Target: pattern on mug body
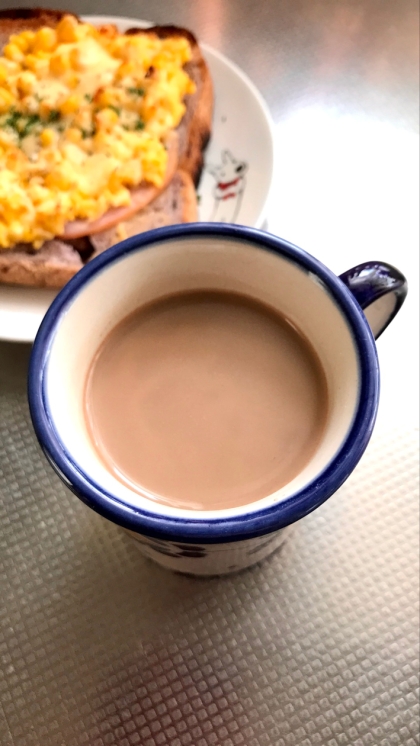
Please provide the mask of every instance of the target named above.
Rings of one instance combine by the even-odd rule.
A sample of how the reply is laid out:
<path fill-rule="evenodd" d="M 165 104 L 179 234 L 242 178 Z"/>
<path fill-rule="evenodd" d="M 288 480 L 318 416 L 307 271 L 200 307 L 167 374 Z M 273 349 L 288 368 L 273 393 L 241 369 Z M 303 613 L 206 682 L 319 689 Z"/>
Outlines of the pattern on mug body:
<path fill-rule="evenodd" d="M 266 557 L 278 548 L 282 544 L 289 532 L 290 527 L 270 534 L 247 540 L 222 544 L 192 544 L 168 541 L 147 537 L 126 529 L 127 533 L 136 540 L 138 547 L 143 554 L 158 563 L 168 568 L 181 572 L 202 575 L 221 574 L 241 570 L 255 564 Z"/>

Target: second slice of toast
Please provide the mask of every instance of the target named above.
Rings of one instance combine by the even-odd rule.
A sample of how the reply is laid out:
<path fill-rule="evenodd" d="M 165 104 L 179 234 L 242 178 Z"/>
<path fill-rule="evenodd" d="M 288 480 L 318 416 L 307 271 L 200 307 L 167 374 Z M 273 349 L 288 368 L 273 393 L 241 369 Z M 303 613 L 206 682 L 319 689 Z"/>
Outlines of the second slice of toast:
<path fill-rule="evenodd" d="M 86 263 L 106 249 L 123 239 L 153 229 L 183 222 L 194 222 L 197 218 L 197 204 L 194 184 L 190 175 L 186 172 L 178 170 L 166 190 L 159 195 L 157 199 L 127 221 L 118 226 L 92 236 L 89 242 L 82 244 L 76 242 L 72 244 L 56 239 L 46 242 L 41 249 L 36 251 L 29 245 L 17 245 L 12 250 L 0 250 L 0 283 L 38 287 L 60 288 L 74 276 Z"/>

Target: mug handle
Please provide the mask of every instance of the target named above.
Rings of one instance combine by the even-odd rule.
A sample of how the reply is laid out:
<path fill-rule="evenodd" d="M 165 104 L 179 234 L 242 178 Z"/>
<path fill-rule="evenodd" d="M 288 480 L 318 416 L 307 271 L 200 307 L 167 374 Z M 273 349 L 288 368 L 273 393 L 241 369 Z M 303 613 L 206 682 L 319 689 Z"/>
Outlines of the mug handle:
<path fill-rule="evenodd" d="M 371 261 L 358 265 L 338 276 L 355 298 L 363 310 L 376 340 L 387 327 L 399 311 L 406 297 L 408 288 L 406 279 L 402 273 L 394 267 L 384 262 Z"/>

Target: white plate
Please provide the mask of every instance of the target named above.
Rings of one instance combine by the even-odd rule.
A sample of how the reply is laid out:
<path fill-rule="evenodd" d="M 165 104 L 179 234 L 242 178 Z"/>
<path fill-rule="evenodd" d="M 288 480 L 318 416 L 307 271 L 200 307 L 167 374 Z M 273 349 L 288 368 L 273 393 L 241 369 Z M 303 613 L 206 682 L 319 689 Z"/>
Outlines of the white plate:
<path fill-rule="evenodd" d="M 251 226 L 261 227 L 265 216 L 265 208 L 272 179 L 273 151 L 273 135 L 271 118 L 266 105 L 258 91 L 240 69 L 221 54 L 205 44 L 201 44 L 213 78 L 215 94 L 215 108 L 211 141 L 206 152 L 206 160 L 199 188 L 199 221 L 233 222 Z M 22 288 L 0 285 L 0 339 L 25 342 L 32 342 L 48 306 L 58 291 Z M 115 23 L 121 31 L 136 26 L 147 26 L 151 24 L 139 20 L 106 16 L 86 16 L 85 20 L 94 23 Z"/>

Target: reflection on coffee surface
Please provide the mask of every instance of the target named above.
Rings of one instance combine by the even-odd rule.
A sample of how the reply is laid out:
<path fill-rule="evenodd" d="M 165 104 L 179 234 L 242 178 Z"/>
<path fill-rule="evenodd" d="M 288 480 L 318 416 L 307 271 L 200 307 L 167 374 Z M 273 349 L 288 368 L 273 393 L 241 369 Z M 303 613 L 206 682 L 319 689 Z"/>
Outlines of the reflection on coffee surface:
<path fill-rule="evenodd" d="M 108 470 L 129 487 L 165 505 L 192 510 L 214 510 L 245 505 L 270 495 L 293 479 L 307 465 L 322 437 L 328 410 L 327 383 L 318 357 L 307 340 L 281 315 L 257 301 L 233 293 L 200 291 L 173 295 L 140 308 L 117 325 L 106 338 L 91 365 L 85 389 L 85 413 L 92 440 Z"/>

